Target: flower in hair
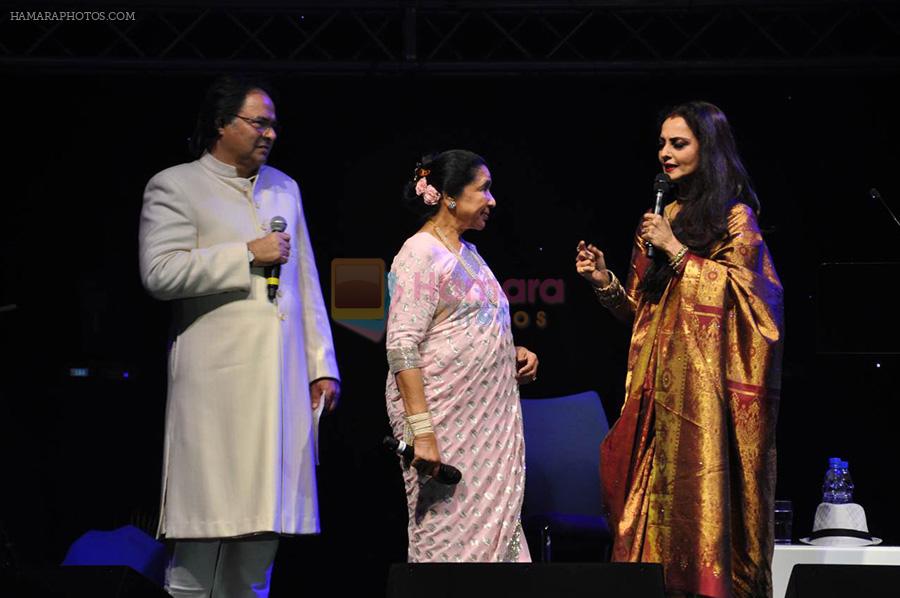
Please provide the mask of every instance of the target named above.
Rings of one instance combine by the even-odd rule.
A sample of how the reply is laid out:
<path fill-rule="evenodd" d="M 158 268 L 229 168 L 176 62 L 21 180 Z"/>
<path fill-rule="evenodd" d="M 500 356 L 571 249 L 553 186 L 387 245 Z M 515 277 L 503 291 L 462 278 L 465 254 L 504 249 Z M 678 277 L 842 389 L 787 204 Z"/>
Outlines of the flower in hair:
<path fill-rule="evenodd" d="M 416 195 L 422 197 L 425 204 L 430 206 L 435 205 L 440 201 L 440 194 L 434 186 L 428 184 L 426 176 L 422 176 L 416 183 L 415 189 Z"/>

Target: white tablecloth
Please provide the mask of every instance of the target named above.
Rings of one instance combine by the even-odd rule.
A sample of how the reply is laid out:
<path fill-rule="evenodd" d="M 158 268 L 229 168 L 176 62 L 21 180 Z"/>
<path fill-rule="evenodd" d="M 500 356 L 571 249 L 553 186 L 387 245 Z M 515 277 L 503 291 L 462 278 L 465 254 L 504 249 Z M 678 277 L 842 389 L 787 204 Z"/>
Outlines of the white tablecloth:
<path fill-rule="evenodd" d="M 846 564 L 869 565 L 895 565 L 900 566 L 900 546 L 837 547 L 815 546 L 802 544 L 782 545 L 776 544 L 774 553 L 772 569 L 773 583 L 773 598 L 784 598 L 794 564 Z"/>

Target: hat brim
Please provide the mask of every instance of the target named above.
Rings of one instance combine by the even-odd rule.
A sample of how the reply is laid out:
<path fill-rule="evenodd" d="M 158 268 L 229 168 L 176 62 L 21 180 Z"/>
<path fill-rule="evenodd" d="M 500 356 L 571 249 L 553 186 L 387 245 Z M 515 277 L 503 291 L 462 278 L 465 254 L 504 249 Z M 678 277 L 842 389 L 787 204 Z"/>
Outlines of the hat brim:
<path fill-rule="evenodd" d="M 812 539 L 808 537 L 798 540 L 805 544 L 819 546 L 850 547 L 863 547 L 881 544 L 882 539 L 874 537 L 870 540 L 845 536 L 831 536 Z"/>

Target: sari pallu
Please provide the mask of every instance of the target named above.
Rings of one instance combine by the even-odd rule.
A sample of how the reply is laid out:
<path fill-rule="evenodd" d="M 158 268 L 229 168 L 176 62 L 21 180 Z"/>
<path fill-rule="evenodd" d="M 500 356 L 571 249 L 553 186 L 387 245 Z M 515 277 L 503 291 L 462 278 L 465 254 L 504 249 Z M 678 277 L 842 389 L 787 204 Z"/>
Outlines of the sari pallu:
<path fill-rule="evenodd" d="M 751 208 L 737 203 L 728 214 L 728 234 L 705 258 L 689 253 L 679 274 L 673 277 L 658 304 L 644 302 L 637 287 L 650 262 L 638 239 L 625 289 L 628 301 L 622 303 L 635 312 L 626 383 L 626 397 L 620 417 L 601 446 L 601 472 L 604 488 L 604 501 L 615 530 L 613 561 L 663 562 L 667 589 L 716 597 L 771 595 L 771 560 L 773 548 L 773 505 L 776 473 L 775 432 L 779 398 L 783 326 L 783 290 Z M 680 206 L 672 203 L 665 212 L 671 222 Z"/>

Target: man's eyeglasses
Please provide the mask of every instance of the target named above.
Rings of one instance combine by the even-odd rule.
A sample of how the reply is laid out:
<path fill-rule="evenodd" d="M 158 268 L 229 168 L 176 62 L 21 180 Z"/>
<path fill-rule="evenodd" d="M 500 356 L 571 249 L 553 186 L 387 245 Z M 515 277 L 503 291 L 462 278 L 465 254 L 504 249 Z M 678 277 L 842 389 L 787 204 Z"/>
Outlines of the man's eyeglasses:
<path fill-rule="evenodd" d="M 281 127 L 278 121 L 269 119 L 264 117 L 252 118 L 247 117 L 236 114 L 231 114 L 235 117 L 245 121 L 257 131 L 261 135 L 265 134 L 265 132 L 271 129 L 278 135 L 281 131 Z"/>

